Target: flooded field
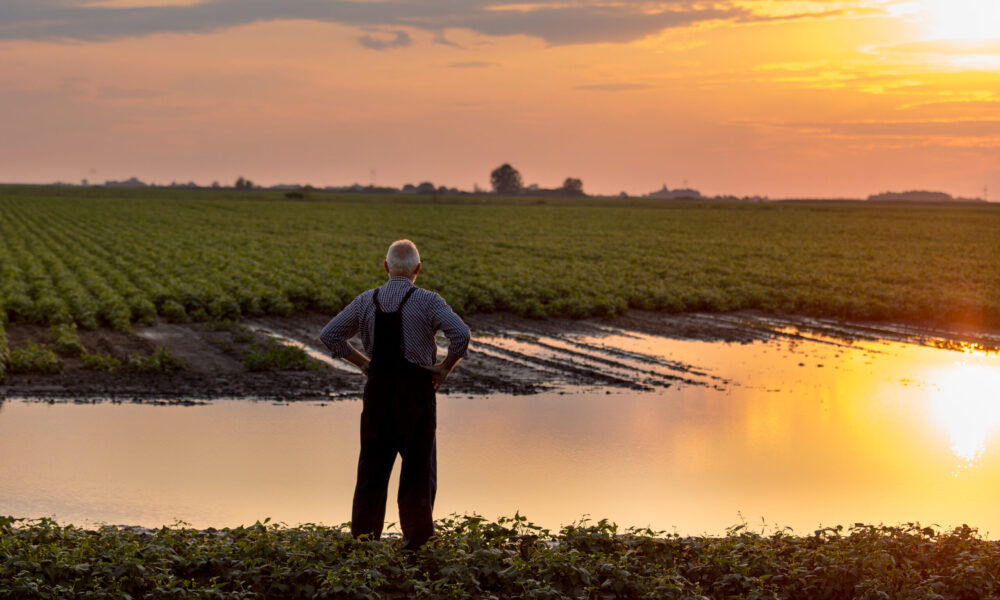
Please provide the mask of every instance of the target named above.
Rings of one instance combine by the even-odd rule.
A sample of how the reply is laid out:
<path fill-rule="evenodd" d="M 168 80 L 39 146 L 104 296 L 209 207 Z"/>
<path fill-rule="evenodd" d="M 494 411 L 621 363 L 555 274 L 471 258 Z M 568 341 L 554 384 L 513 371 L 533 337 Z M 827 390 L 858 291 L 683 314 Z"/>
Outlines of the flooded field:
<path fill-rule="evenodd" d="M 996 538 L 1000 519 L 994 508 L 1000 469 L 1000 365 L 995 336 L 960 342 L 904 329 L 869 330 L 826 322 L 739 321 L 713 318 L 711 335 L 703 327 L 695 338 L 602 325 L 565 333 L 500 325 L 474 340 L 475 354 L 460 367 L 461 380 L 438 400 L 439 493 L 436 514 L 475 512 L 491 518 L 520 512 L 539 524 L 554 527 L 585 516 L 689 534 L 717 533 L 741 523 L 769 531 L 786 525 L 803 534 L 821 525 L 918 522 L 945 527 L 967 523 Z M 156 526 L 180 520 L 199 527 L 237 525 L 268 517 L 291 524 L 306 522 L 339 523 L 349 519 L 358 447 L 359 402 L 350 399 L 283 402 L 236 399 L 166 405 L 143 402 L 52 402 L 12 398 L 0 404 L 0 513 L 26 517 L 54 516 L 61 521 L 85 524 L 102 522 Z M 477 393 L 476 379 L 508 381 L 510 390 L 482 385 L 489 393 Z"/>

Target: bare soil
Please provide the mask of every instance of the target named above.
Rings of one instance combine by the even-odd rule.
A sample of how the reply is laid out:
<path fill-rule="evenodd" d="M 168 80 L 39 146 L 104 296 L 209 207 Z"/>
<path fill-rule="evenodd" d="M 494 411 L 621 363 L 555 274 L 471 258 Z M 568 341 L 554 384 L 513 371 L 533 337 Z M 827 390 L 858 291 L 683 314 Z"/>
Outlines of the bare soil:
<path fill-rule="evenodd" d="M 685 364 L 628 352 L 600 343 L 602 336 L 638 333 L 674 338 L 729 343 L 747 343 L 778 338 L 796 338 L 807 332 L 848 340 L 887 339 L 947 348 L 971 344 L 995 352 L 1000 345 L 1000 331 L 936 329 L 918 324 L 852 323 L 787 316 L 779 317 L 749 313 L 668 315 L 632 310 L 627 314 L 609 318 L 581 320 L 561 319 L 533 320 L 506 314 L 474 315 L 467 319 L 474 336 L 468 360 L 462 363 L 439 393 L 468 395 L 529 394 L 570 386 L 642 389 L 646 390 L 688 385 L 722 388 L 727 384 Z M 173 375 L 91 371 L 78 358 L 63 358 L 63 372 L 54 375 L 12 374 L 0 387 L 0 397 L 82 401 L 105 400 L 152 402 L 185 402 L 222 398 L 252 398 L 286 400 L 334 400 L 360 397 L 364 380 L 350 365 L 329 358 L 317 336 L 330 315 L 308 313 L 287 317 L 269 317 L 248 321 L 230 328 L 193 323 L 138 326 L 128 333 L 104 329 L 79 332 L 81 341 L 89 353 L 110 354 L 124 361 L 130 354 L 146 355 L 166 346 L 185 366 Z M 248 372 L 243 365 L 243 356 L 268 335 L 304 347 L 314 358 L 311 370 Z M 48 328 L 27 324 L 10 324 L 6 331 L 12 349 L 30 340 L 49 343 Z"/>

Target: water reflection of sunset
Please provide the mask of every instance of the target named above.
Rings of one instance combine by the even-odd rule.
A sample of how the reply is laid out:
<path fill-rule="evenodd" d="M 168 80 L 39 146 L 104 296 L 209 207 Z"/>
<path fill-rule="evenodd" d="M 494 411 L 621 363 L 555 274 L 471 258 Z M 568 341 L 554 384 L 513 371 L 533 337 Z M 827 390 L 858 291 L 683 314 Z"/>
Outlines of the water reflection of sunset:
<path fill-rule="evenodd" d="M 951 441 L 951 447 L 956 456 L 965 461 L 964 468 L 974 467 L 986 450 L 987 442 L 1000 431 L 1000 370 L 970 361 L 963 361 L 952 368 L 929 374 L 928 379 L 934 387 L 928 392 L 931 414 L 936 423 L 946 431 Z"/>
<path fill-rule="evenodd" d="M 1000 414 L 996 392 L 1000 385 L 1000 355 L 882 341 L 847 341 L 812 335 L 743 344 L 710 343 L 633 334 L 602 337 L 601 342 L 635 356 L 655 356 L 688 366 L 710 385 L 685 384 L 654 392 L 572 389 L 530 396 L 438 397 L 439 514 L 476 512 L 490 518 L 519 511 L 538 523 L 553 528 L 587 514 L 615 522 L 694 534 L 719 533 L 741 520 L 809 532 L 818 525 L 917 522 L 945 527 L 969 522 L 995 537 L 1000 528 L 995 508 L 995 486 L 1000 477 Z M 13 514 L 158 525 L 179 518 L 198 526 L 250 523 L 267 515 L 279 521 L 339 523 L 348 519 L 356 458 L 359 402 L 276 406 L 238 400 L 188 408 L 124 405 L 45 405 L 8 401 L 0 415 L 0 456 L 14 458 L 0 463 L 0 505 Z M 388 520 L 398 518 L 390 501 Z"/>

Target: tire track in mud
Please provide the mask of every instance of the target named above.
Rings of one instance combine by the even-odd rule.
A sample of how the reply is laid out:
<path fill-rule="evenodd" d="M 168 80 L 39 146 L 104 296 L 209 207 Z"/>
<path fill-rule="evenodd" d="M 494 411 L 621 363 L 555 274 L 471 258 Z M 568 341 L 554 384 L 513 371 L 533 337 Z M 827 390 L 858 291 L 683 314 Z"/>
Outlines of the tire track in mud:
<path fill-rule="evenodd" d="M 556 383 L 582 385 L 608 385 L 646 391 L 651 391 L 652 387 L 634 380 L 618 377 L 576 364 L 573 360 L 563 361 L 541 356 L 534 356 L 495 344 L 476 340 L 476 349 L 484 347 L 495 353 L 515 358 L 520 362 L 525 362 L 543 366 L 554 372 L 556 381 L 550 383 Z"/>
<path fill-rule="evenodd" d="M 553 376 L 553 383 L 572 385 L 602 385 L 648 391 L 667 388 L 680 384 L 724 389 L 728 381 L 704 372 L 691 365 L 643 354 L 586 342 L 569 335 L 554 337 L 541 337 L 514 331 L 486 338 L 475 339 L 475 351 L 485 350 L 511 363 L 525 365 Z"/>
<path fill-rule="evenodd" d="M 631 335 L 628 331 L 612 328 L 590 331 L 597 337 L 581 337 L 579 332 L 569 331 L 546 335 L 510 330 L 474 335 L 468 358 L 448 381 L 445 392 L 475 394 L 508 393 L 518 395 L 570 387 L 602 387 L 648 391 L 686 385 L 723 389 L 730 382 L 711 375 L 692 365 L 641 353 L 597 344 L 587 340 L 599 339 L 603 335 Z M 350 371 L 354 369 L 327 355 L 314 338 L 307 340 L 301 339 L 307 330 L 300 327 L 282 327 L 279 322 L 251 325 L 258 332 L 274 336 L 279 342 L 303 348 L 314 358 L 339 371 Z M 361 340 L 355 339 L 351 341 L 359 348 Z M 439 347 L 439 355 L 446 353 L 446 348 Z"/>
<path fill-rule="evenodd" d="M 547 343 L 537 342 L 541 346 L 556 351 L 578 356 L 614 367 L 627 369 L 637 373 L 642 373 L 674 381 L 697 385 L 711 385 L 706 381 L 700 381 L 660 371 L 648 369 L 622 361 L 622 359 L 632 362 L 662 367 L 670 371 L 701 377 L 721 383 L 729 383 L 725 379 L 717 377 L 696 369 L 691 365 L 616 348 L 604 345 L 597 345 L 577 340 L 570 337 L 560 341 L 590 351 L 589 353 L 556 346 L 551 342 Z M 597 352 L 614 357 L 620 360 L 614 360 L 595 355 Z"/>

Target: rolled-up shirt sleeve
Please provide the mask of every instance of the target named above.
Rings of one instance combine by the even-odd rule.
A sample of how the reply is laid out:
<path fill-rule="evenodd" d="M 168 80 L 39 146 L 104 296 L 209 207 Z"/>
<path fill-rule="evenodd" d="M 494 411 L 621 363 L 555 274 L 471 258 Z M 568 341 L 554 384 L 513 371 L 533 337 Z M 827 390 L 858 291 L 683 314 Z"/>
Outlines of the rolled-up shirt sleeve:
<path fill-rule="evenodd" d="M 435 331 L 440 330 L 449 340 L 448 354 L 466 358 L 471 335 L 470 329 L 440 296 L 435 294 L 431 316 L 432 325 Z"/>
<path fill-rule="evenodd" d="M 333 358 L 342 358 L 348 356 L 354 348 L 348 341 L 360 331 L 362 296 L 358 296 L 352 302 L 329 321 L 320 334 L 320 339 L 329 350 Z"/>

